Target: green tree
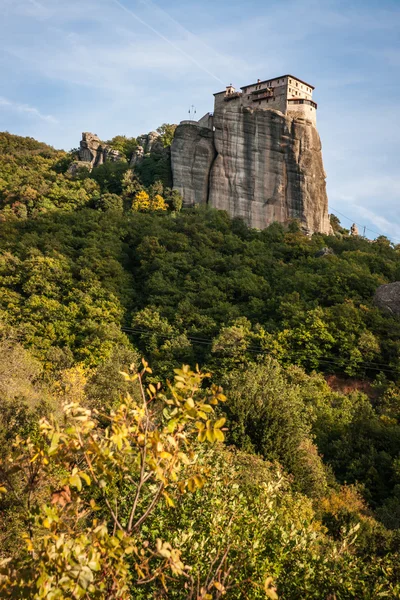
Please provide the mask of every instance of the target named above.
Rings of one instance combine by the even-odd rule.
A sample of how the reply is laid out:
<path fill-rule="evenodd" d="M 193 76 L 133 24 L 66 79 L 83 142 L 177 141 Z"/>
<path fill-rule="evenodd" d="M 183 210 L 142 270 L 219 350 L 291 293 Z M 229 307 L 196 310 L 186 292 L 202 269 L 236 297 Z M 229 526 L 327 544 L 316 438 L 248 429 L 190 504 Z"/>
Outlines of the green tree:
<path fill-rule="evenodd" d="M 164 147 L 166 147 L 170 146 L 173 140 L 175 132 L 177 125 L 170 124 L 164 123 L 164 124 L 157 128 L 157 132 L 161 135 L 161 137 Z"/>
<path fill-rule="evenodd" d="M 100 187 L 102 193 L 121 194 L 123 189 L 123 178 L 129 167 L 127 163 L 120 161 L 113 162 L 108 161 L 92 170 L 91 178 L 95 180 Z"/>

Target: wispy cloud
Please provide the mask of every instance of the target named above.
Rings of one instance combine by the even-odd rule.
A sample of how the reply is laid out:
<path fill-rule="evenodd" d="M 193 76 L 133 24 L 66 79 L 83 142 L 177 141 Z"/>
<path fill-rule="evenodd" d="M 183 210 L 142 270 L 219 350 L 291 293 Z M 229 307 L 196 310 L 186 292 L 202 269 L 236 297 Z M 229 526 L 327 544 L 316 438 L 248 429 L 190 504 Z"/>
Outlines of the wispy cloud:
<path fill-rule="evenodd" d="M 118 0 L 109 0 L 112 2 L 122 10 L 128 14 L 141 24 L 148 28 L 151 32 L 157 36 L 169 45 L 176 51 L 182 54 L 188 60 L 192 63 L 198 68 L 206 73 L 211 77 L 223 84 L 222 80 L 218 77 L 203 64 L 169 38 L 167 37 L 149 23 L 140 17 L 134 12 L 123 4 Z"/>
<path fill-rule="evenodd" d="M 51 115 L 46 115 L 40 112 L 37 108 L 24 104 L 12 101 L 4 97 L 0 96 L 0 109 L 2 108 L 17 112 L 22 113 L 41 120 L 46 122 L 55 124 L 58 123 L 57 119 Z"/>
<path fill-rule="evenodd" d="M 36 0 L 28 0 L 29 3 L 37 10 L 41 13 L 45 13 L 46 11 L 46 9 L 41 3 Z"/>

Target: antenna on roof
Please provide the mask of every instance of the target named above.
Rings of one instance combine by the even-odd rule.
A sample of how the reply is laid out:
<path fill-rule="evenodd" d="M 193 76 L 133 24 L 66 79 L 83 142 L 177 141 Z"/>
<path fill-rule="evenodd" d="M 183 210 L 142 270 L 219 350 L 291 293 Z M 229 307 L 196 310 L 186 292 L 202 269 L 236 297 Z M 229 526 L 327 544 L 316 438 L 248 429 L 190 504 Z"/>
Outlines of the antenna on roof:
<path fill-rule="evenodd" d="M 197 112 L 196 107 L 193 105 L 192 104 L 189 108 L 189 111 L 188 111 L 190 119 L 192 120 L 194 116 Z"/>

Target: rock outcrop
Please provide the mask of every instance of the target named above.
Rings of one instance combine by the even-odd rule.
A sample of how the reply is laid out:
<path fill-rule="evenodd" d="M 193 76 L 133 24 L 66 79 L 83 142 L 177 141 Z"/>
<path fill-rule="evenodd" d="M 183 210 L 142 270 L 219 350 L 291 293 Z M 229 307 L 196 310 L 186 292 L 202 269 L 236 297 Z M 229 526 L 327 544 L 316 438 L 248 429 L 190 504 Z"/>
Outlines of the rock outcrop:
<path fill-rule="evenodd" d="M 332 248 L 326 247 L 324 247 L 313 255 L 316 258 L 321 258 L 326 256 L 330 256 L 334 255 L 334 252 Z"/>
<path fill-rule="evenodd" d="M 79 156 L 79 161 L 86 164 L 80 166 L 86 166 L 90 170 L 108 161 L 116 162 L 123 158 L 120 152 L 103 143 L 98 137 L 98 136 L 89 132 L 84 132 L 82 135 L 82 139 L 80 143 Z"/>
<path fill-rule="evenodd" d="M 377 306 L 382 309 L 396 316 L 400 316 L 400 280 L 399 282 L 395 282 L 385 285 L 380 286 L 377 290 L 374 297 L 374 301 Z"/>
<path fill-rule="evenodd" d="M 297 218 L 306 232 L 331 232 L 328 213 L 328 205 L 320 139 L 317 131 L 312 122 L 300 117 L 289 116 L 275 110 L 243 107 L 227 102 L 214 114 L 213 129 L 203 128 L 198 124 L 183 123 L 177 128 L 171 150 L 174 188 L 183 195 L 185 207 L 203 202 L 228 212 L 231 216 L 243 218 L 249 226 L 262 229 L 275 221 L 284 223 Z"/>
<path fill-rule="evenodd" d="M 350 229 L 350 235 L 353 236 L 358 236 L 359 234 L 358 228 L 356 223 L 353 223 L 353 224 Z"/>
<path fill-rule="evenodd" d="M 153 131 L 148 134 L 141 135 L 137 139 L 138 145 L 135 150 L 131 158 L 130 167 L 132 168 L 136 166 L 141 163 L 146 155 L 150 155 L 155 153 L 162 154 L 167 151 L 164 147 L 159 133 Z"/>

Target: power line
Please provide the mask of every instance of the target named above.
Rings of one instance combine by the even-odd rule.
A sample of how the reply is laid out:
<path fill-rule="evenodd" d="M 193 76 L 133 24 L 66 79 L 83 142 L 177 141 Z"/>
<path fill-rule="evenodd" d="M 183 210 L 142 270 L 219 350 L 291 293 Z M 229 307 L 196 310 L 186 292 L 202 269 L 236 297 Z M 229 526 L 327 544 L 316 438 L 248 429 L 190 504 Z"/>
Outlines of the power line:
<path fill-rule="evenodd" d="M 399 372 L 391 368 L 388 364 L 369 361 L 365 361 L 363 362 L 359 362 L 356 366 L 375 371 L 399 374 Z M 154 335 L 166 339 L 170 339 L 174 336 L 170 334 L 162 334 L 158 332 L 150 332 L 146 330 L 134 328 L 122 327 L 121 330 L 127 333 L 136 333 L 149 336 Z M 343 360 L 333 356 L 323 356 L 315 358 L 320 362 L 340 367 L 343 363 Z M 185 334 L 178 334 L 181 335 L 185 335 L 189 341 L 199 345 L 212 345 L 215 340 L 208 338 L 204 338 L 192 336 Z M 270 354 L 270 352 L 260 347 L 250 346 L 244 350 L 254 354 Z M 292 356 L 303 356 L 299 351 L 292 353 Z"/>
<path fill-rule="evenodd" d="M 368 231 L 375 234 L 379 236 L 383 234 L 373 230 L 357 222 L 353 219 L 347 216 L 338 210 L 330 206 L 330 210 L 340 215 L 348 220 L 349 222 L 354 223 L 359 227 L 364 229 L 364 231 Z M 387 235 L 386 236 L 387 238 L 400 243 L 400 239 Z"/>

